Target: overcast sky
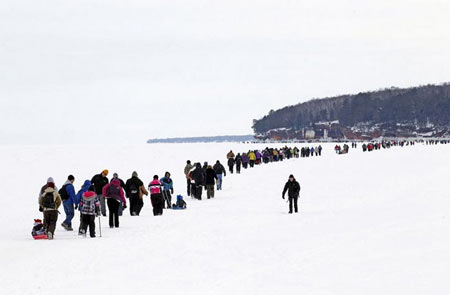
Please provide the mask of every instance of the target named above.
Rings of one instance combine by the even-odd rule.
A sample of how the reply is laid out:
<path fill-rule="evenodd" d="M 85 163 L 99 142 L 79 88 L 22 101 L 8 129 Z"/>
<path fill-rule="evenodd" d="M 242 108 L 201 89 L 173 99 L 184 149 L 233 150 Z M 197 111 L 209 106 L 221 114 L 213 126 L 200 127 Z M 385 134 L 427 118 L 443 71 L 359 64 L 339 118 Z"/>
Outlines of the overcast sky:
<path fill-rule="evenodd" d="M 450 81 L 450 1 L 428 0 L 354 0 L 228 1 L 112 0 L 43 1 L 29 0 L 1 0 L 0 5 L 0 143 L 34 143 L 145 142 L 147 138 L 210 135 L 251 134 L 252 119 L 263 117 L 270 110 L 320 97 L 371 90 L 392 86 L 409 86 Z"/>

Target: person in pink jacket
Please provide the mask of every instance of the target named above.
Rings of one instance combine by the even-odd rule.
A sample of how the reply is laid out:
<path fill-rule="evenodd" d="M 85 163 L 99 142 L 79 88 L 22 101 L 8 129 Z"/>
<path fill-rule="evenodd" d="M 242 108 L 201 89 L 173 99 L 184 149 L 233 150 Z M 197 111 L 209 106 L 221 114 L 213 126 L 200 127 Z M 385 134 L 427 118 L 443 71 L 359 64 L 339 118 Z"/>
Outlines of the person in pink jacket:
<path fill-rule="evenodd" d="M 114 179 L 112 182 L 104 186 L 102 190 L 103 195 L 107 201 L 109 212 L 109 224 L 110 228 L 116 227 L 117 229 L 119 226 L 119 213 L 120 201 L 123 205 L 123 209 L 127 208 L 126 207 L 126 201 L 123 189 L 122 189 L 120 181 L 118 179 Z"/>
<path fill-rule="evenodd" d="M 154 216 L 159 216 L 163 214 L 164 200 L 163 196 L 162 195 L 162 185 L 160 181 L 157 179 L 159 179 L 158 175 L 155 175 L 149 185 L 149 189 L 151 197 L 151 201 L 153 208 L 153 212 Z"/>

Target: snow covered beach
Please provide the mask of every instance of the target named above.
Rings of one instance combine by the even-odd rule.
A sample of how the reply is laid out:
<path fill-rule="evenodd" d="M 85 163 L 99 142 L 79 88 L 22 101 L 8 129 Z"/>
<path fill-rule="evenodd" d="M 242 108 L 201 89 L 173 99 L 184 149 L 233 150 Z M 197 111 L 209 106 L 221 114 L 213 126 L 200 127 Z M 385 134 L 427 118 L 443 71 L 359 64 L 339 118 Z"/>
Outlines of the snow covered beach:
<path fill-rule="evenodd" d="M 140 217 L 131 217 L 125 212 L 119 229 L 108 229 L 106 218 L 102 218 L 102 238 L 91 239 L 79 237 L 75 232 L 66 232 L 59 225 L 64 214 L 60 215 L 54 241 L 33 241 L 30 235 L 33 218 L 41 217 L 37 203 L 38 191 L 49 176 L 53 176 L 59 188 L 69 174 L 75 175 L 77 190 L 86 179 L 106 168 L 126 180 L 135 169 L 146 185 L 154 174 L 172 173 L 176 194 L 186 195 L 183 167 L 186 160 L 213 162 L 218 159 L 225 163 L 225 154 L 232 148 L 235 153 L 263 147 L 267 145 L 231 144 L 160 144 L 154 145 L 110 146 L 0 146 L 1 177 L 4 181 L 1 187 L 5 210 L 1 215 L 1 287 L 6 294 L 79 294 L 83 292 L 107 294 L 303 294 L 447 294 L 450 289 L 449 216 L 450 194 L 448 188 L 450 145 L 427 146 L 422 144 L 400 148 L 363 153 L 360 147 L 346 155 L 335 155 L 332 145 L 325 145 L 322 157 L 290 160 L 243 170 L 241 175 L 226 175 L 222 190 L 213 200 L 194 201 L 187 197 L 188 209 L 183 212 L 166 210 L 163 217 L 153 217 L 148 197 Z M 286 201 L 281 199 L 282 187 L 292 172 L 302 186 L 299 203 L 300 213 L 289 216 Z M 78 212 L 73 222 L 78 226 Z"/>

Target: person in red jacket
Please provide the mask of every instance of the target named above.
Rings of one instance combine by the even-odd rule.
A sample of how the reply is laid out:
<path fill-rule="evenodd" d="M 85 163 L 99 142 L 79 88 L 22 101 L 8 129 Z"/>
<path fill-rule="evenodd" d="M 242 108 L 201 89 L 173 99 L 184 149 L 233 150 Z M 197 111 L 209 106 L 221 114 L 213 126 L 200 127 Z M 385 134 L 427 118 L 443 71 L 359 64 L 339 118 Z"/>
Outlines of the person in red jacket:
<path fill-rule="evenodd" d="M 120 202 L 122 202 L 124 210 L 126 207 L 126 201 L 124 192 L 118 179 L 114 179 L 112 182 L 104 186 L 102 190 L 103 195 L 107 201 L 109 212 L 109 224 L 110 228 L 116 227 L 117 229 L 119 226 L 119 212 Z"/>

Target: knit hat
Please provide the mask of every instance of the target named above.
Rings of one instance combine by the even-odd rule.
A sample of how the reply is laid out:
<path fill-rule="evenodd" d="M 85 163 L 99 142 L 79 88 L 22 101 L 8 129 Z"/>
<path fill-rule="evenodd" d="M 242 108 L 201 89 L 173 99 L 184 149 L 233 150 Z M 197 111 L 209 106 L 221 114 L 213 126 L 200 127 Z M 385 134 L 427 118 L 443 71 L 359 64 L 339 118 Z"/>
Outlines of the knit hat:
<path fill-rule="evenodd" d="M 118 174 L 116 173 L 114 173 L 113 176 L 113 178 L 118 178 Z"/>
<path fill-rule="evenodd" d="M 104 173 L 106 177 L 107 176 L 109 172 L 107 169 L 106 169 L 102 171 L 103 175 Z"/>
<path fill-rule="evenodd" d="M 290 178 L 294 178 L 294 176 L 292 174 L 288 177 Z"/>
<path fill-rule="evenodd" d="M 50 176 L 47 180 L 47 183 L 55 183 L 53 178 L 51 177 Z"/>
<path fill-rule="evenodd" d="M 132 174 L 132 177 L 138 177 L 138 174 L 135 170 Z"/>

